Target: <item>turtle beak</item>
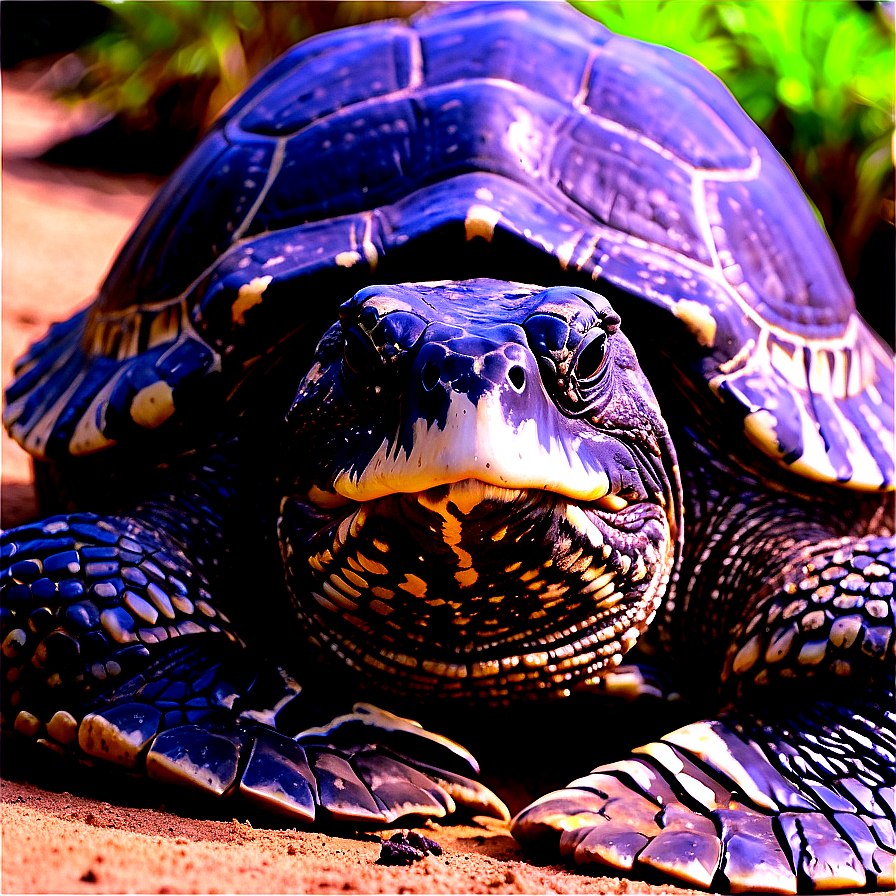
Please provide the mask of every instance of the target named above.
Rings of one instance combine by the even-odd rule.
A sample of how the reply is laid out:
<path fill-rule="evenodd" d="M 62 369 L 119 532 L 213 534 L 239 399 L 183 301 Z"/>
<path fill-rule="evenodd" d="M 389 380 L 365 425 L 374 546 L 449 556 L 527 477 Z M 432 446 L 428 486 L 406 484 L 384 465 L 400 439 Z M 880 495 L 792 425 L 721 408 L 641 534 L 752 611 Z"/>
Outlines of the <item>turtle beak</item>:
<path fill-rule="evenodd" d="M 499 488 L 541 490 L 556 493 L 581 503 L 618 511 L 630 501 L 655 500 L 656 495 L 648 495 L 642 478 L 621 467 L 611 445 L 602 453 L 599 434 L 588 423 L 561 415 L 544 388 L 536 359 L 526 344 L 525 333 L 516 325 L 503 325 L 473 336 L 454 327 L 448 338 L 434 325 L 413 361 L 398 430 L 384 440 L 361 469 L 343 470 L 334 480 L 334 491 L 345 499 L 362 502 L 398 493 L 413 493 L 466 480 L 476 480 Z"/>

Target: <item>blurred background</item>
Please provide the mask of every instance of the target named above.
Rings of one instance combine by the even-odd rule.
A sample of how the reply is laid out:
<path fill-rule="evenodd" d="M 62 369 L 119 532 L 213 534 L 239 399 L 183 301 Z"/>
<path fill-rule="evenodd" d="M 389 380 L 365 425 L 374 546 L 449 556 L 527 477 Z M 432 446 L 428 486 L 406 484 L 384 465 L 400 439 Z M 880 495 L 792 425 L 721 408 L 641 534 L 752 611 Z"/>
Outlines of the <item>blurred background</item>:
<path fill-rule="evenodd" d="M 892 343 L 894 326 L 894 4 L 848 0 L 796 2 L 666 0 L 627 2 L 572 0 L 575 6 L 619 33 L 669 46 L 694 57 L 720 77 L 767 135 L 797 175 L 832 238 L 865 314 Z M 424 4 L 416 2 L 186 2 L 36 2 L 5 0 L 0 5 L 0 61 L 5 75 L 31 73 L 31 89 L 54 95 L 76 112 L 77 130 L 44 152 L 43 159 L 58 165 L 162 175 L 172 170 L 210 123 L 257 72 L 293 43 L 317 32 L 384 17 L 407 17 Z"/>

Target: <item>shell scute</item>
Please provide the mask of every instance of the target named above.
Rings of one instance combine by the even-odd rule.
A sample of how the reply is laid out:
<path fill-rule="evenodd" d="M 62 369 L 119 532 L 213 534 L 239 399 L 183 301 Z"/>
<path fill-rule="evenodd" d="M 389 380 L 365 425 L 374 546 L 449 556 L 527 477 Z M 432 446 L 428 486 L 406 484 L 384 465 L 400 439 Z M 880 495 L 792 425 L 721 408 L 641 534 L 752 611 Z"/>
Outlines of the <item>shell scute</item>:
<path fill-rule="evenodd" d="M 691 60 L 676 54 L 671 56 L 661 48 L 615 35 L 603 48 L 592 69 L 583 105 L 594 114 L 632 132 L 664 153 L 670 154 L 696 168 L 733 170 L 749 168 L 752 160 L 749 147 L 760 133 L 749 120 L 743 126 L 743 112 L 731 95 L 715 77 Z"/>
<path fill-rule="evenodd" d="M 619 231 L 665 247 L 706 264 L 711 264 L 711 256 L 692 201 L 693 184 L 691 174 L 674 161 L 663 157 L 628 133 L 610 130 L 593 116 L 571 118 L 569 127 L 558 136 L 549 161 L 549 179 L 596 218 Z"/>
<path fill-rule="evenodd" d="M 725 277 L 754 311 L 773 325 L 816 337 L 828 337 L 842 334 L 854 307 L 852 295 L 827 238 L 815 219 L 800 189 L 786 171 L 768 161 L 762 168 L 762 176 L 738 182 L 707 181 L 705 185 L 708 213 L 713 224 L 713 237 L 720 257 L 731 258 L 736 268 L 722 267 Z"/>
<path fill-rule="evenodd" d="M 441 18 L 420 22 L 421 45 L 426 84 L 431 86 L 475 79 L 497 79 L 516 84 L 565 104 L 571 103 L 578 95 L 596 47 L 611 37 L 609 32 L 597 25 L 590 38 L 580 32 L 555 27 L 556 17 L 547 28 L 541 9 L 536 9 L 535 15 L 517 16 L 506 15 L 501 29 L 483 29 L 481 19 L 473 16 L 464 21 L 443 22 Z"/>
<path fill-rule="evenodd" d="M 384 250 L 376 219 L 368 212 L 276 230 L 255 238 L 251 243 L 235 247 L 195 285 L 195 300 L 198 304 L 194 316 L 197 329 L 208 343 L 238 363 L 269 350 L 273 344 L 272 333 L 282 339 L 302 326 L 332 316 L 333 306 L 314 298 L 334 286 L 339 296 L 369 282 L 371 270 Z M 254 298 L 240 307 L 240 293 L 253 282 L 257 285 Z M 313 277 L 313 293 L 308 289 Z"/>
<path fill-rule="evenodd" d="M 264 92 L 234 123 L 244 132 L 277 137 L 292 135 L 314 122 L 323 120 L 343 108 L 404 90 L 421 77 L 420 51 L 416 34 L 406 27 L 396 25 L 368 26 L 355 40 L 344 40 L 331 46 L 328 51 L 307 57 L 279 80 L 276 90 Z"/>
<path fill-rule="evenodd" d="M 202 270 L 202 263 L 171 264 L 168 259 L 172 235 L 179 222 L 182 211 L 192 197 L 194 185 L 202 180 L 210 169 L 228 149 L 229 145 L 218 128 L 206 136 L 159 191 L 113 264 L 101 288 L 95 307 L 102 312 L 130 308 L 136 301 L 147 302 L 161 296 L 167 297 L 180 291 Z"/>

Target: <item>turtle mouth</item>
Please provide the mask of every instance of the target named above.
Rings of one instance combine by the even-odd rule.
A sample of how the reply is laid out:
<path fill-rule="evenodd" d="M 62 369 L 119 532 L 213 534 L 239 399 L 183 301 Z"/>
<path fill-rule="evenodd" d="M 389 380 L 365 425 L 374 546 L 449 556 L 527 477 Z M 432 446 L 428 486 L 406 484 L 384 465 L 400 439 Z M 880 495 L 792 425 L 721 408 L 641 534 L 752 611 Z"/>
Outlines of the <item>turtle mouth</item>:
<path fill-rule="evenodd" d="M 299 616 L 314 643 L 339 664 L 358 671 L 378 689 L 420 698 L 438 693 L 502 704 L 523 695 L 563 695 L 614 667 L 654 617 L 674 562 L 675 543 L 666 511 L 656 503 L 604 495 L 587 504 L 547 490 L 505 488 L 470 479 L 417 492 L 392 494 L 358 504 L 316 489 L 283 499 L 278 527 L 288 585 Z"/>

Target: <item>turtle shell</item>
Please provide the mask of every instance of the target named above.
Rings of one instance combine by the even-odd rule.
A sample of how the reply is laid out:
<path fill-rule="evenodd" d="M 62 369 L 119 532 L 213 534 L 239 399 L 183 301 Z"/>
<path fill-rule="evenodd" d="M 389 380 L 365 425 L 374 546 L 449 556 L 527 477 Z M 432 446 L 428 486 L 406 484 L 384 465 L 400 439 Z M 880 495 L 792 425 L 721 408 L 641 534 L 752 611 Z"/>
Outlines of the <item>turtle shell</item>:
<path fill-rule="evenodd" d="M 19 363 L 4 420 L 13 437 L 34 456 L 57 459 L 145 443 L 150 433 L 162 445 L 193 416 L 224 413 L 227 396 L 254 362 L 309 325 L 320 333 L 350 294 L 367 283 L 484 276 L 601 286 L 659 305 L 682 323 L 681 363 L 699 372 L 723 407 L 741 419 L 747 438 L 784 467 L 809 478 L 865 490 L 893 487 L 893 357 L 858 314 L 835 253 L 789 169 L 719 81 L 695 62 L 674 52 L 616 35 L 561 3 L 466 3 L 436 9 L 410 23 L 378 23 L 317 36 L 297 46 L 269 67 L 231 107 L 162 189 L 118 257 L 92 306 L 52 329 Z"/>

